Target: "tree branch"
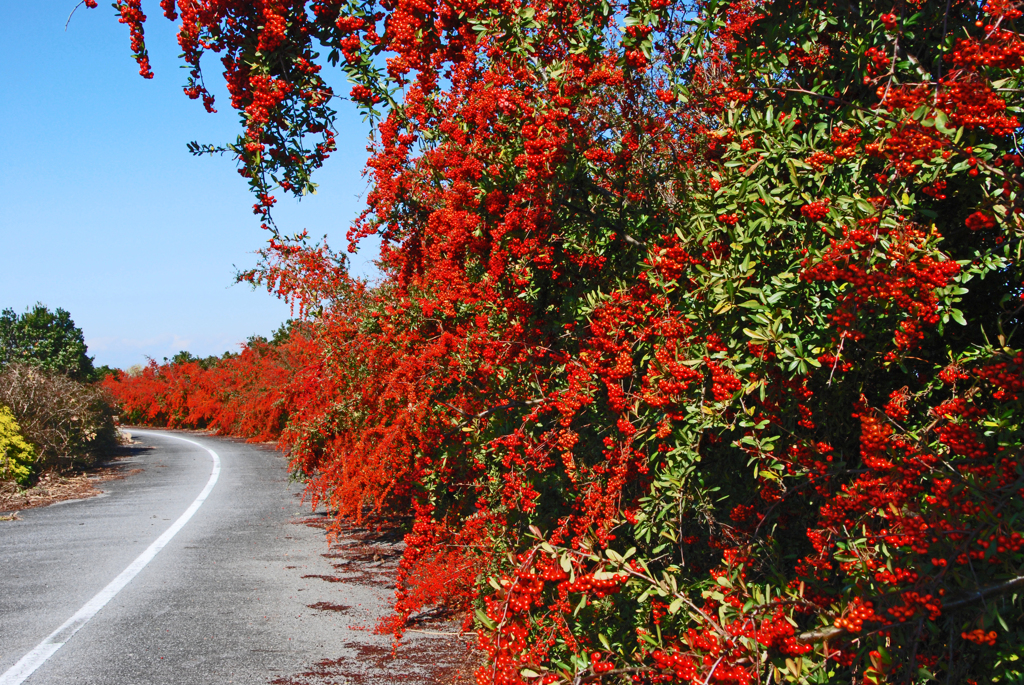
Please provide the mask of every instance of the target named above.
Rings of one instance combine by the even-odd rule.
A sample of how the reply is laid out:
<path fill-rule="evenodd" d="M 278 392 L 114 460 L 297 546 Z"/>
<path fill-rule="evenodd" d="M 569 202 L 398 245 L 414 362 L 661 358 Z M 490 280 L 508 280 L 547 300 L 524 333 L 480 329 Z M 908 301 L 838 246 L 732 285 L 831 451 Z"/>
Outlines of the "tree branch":
<path fill-rule="evenodd" d="M 1003 594 L 1024 585 L 1024 576 L 1019 576 L 1002 583 L 979 590 L 955 601 L 942 604 L 942 611 L 954 610 L 981 600 L 990 596 Z M 846 629 L 830 626 L 816 630 L 805 632 L 796 637 L 797 642 L 804 644 L 823 642 L 839 637 L 847 633 Z"/>

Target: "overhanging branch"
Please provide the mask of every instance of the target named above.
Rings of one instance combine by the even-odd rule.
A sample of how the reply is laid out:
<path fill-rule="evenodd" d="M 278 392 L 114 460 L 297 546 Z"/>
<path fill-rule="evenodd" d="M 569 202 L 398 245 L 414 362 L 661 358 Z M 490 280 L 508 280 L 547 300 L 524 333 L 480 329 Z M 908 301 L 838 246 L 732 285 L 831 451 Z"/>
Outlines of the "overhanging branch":
<path fill-rule="evenodd" d="M 942 607 L 943 611 L 953 610 L 971 604 L 989 597 L 1003 594 L 1024 585 L 1024 576 L 1019 576 L 999 584 L 982 589 L 954 601 L 943 603 Z M 797 641 L 804 644 L 823 642 L 840 637 L 848 632 L 842 628 L 831 626 L 817 630 L 805 632 L 797 636 Z"/>

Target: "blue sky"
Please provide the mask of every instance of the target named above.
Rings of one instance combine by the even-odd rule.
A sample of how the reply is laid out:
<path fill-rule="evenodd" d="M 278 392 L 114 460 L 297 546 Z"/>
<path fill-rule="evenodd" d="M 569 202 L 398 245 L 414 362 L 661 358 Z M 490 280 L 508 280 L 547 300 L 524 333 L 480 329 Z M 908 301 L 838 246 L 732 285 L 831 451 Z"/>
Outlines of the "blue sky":
<path fill-rule="evenodd" d="M 251 334 L 268 334 L 290 315 L 288 305 L 233 281 L 234 270 L 255 264 L 253 253 L 267 239 L 251 209 L 253 198 L 228 157 L 191 157 L 186 142 L 222 143 L 234 140 L 240 125 L 211 62 L 206 80 L 217 97 L 219 113 L 212 115 L 180 92 L 185 74 L 179 65 L 173 25 L 162 16 L 156 0 L 142 3 L 147 15 L 147 42 L 155 74 L 154 80 L 142 80 L 130 55 L 127 28 L 117 22 L 108 3 L 93 10 L 78 8 L 65 32 L 65 21 L 78 0 L 36 0 L 27 3 L 0 1 L 0 120 L 6 133 L 0 139 L 0 308 L 24 309 L 35 302 L 67 309 L 82 330 L 96 363 L 125 368 L 151 357 L 159 360 L 183 349 L 202 356 L 233 350 Z M 362 173 L 368 128 L 347 101 L 335 101 L 339 114 L 339 149 L 319 174 L 320 192 L 301 201 L 281 197 L 274 216 L 284 234 L 307 228 L 313 237 L 327 235 L 332 246 L 341 250 L 349 223 L 358 214 L 367 186 Z M 354 274 L 373 277 L 374 247 L 366 245 L 351 263 Z"/>

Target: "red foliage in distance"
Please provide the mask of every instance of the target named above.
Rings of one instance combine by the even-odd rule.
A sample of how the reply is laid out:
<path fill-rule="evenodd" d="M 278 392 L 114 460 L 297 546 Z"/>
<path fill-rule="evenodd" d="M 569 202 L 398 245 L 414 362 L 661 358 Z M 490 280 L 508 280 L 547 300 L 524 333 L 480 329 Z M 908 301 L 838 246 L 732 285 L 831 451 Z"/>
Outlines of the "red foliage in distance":
<path fill-rule="evenodd" d="M 297 390 L 295 378 L 317 360 L 316 349 L 308 337 L 294 330 L 287 339 L 278 344 L 256 339 L 243 346 L 239 353 L 206 360 L 195 359 L 161 364 L 152 361 L 137 374 L 120 372 L 106 377 L 102 383 L 113 394 L 122 410 L 122 422 L 177 428 L 211 429 L 221 434 L 243 437 L 252 442 L 277 441 L 287 422 Z"/>

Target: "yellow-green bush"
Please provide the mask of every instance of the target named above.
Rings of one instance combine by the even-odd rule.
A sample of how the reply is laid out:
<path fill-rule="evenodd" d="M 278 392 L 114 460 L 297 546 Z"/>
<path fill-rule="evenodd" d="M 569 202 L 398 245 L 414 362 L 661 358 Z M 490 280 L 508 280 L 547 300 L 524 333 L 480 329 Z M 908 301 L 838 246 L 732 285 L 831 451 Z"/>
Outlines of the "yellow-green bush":
<path fill-rule="evenodd" d="M 0 406 L 0 481 L 11 480 L 24 485 L 32 473 L 32 467 L 37 458 L 34 448 L 24 438 L 21 434 L 19 426 L 11 410 L 5 406 Z"/>

